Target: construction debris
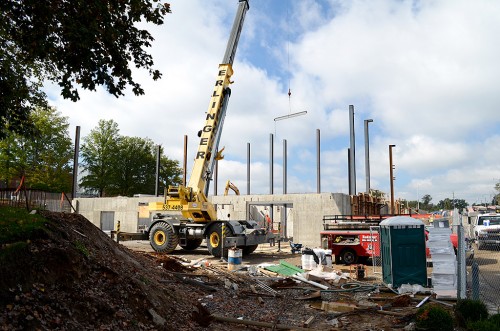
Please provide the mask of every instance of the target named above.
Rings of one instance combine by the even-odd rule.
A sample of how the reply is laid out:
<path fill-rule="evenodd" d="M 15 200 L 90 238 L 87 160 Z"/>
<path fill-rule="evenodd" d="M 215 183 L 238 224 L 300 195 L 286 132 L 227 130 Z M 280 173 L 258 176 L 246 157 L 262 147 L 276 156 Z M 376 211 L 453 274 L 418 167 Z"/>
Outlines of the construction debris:
<path fill-rule="evenodd" d="M 274 268 L 268 263 L 259 267 L 263 262 L 253 263 L 251 258 L 259 259 L 259 252 L 244 260 L 245 264 L 237 271 L 228 271 L 226 263 L 194 254 L 190 256 L 184 251 L 169 256 L 155 253 L 137 253 L 115 243 L 81 216 L 47 213 L 52 220 L 44 237 L 30 242 L 22 260 L 2 261 L 0 272 L 4 277 L 0 279 L 0 304 L 5 308 L 0 314 L 0 329 L 96 329 L 151 330 L 155 329 L 218 330 L 235 328 L 232 324 L 246 325 L 247 330 L 278 329 L 309 330 L 326 330 L 395 329 L 394 325 L 410 326 L 417 307 L 436 300 L 431 296 L 412 292 L 399 294 L 376 282 L 361 282 L 350 275 L 349 270 L 322 267 L 306 272 L 292 261 L 300 262 L 300 256 L 289 253 L 266 255 L 261 252 L 260 257 L 279 264 Z"/>

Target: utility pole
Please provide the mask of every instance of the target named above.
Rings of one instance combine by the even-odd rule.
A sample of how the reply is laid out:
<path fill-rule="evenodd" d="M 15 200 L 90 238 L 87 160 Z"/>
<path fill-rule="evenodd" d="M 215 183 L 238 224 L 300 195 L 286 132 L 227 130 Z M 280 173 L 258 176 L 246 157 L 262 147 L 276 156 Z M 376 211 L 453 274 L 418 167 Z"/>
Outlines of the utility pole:
<path fill-rule="evenodd" d="M 391 202 L 390 200 L 391 206 L 391 214 L 395 214 L 395 210 L 394 193 L 394 183 L 395 177 L 393 176 L 394 164 L 393 166 L 392 148 L 396 146 L 397 145 L 389 145 L 389 152 L 390 172 L 390 186 Z"/>

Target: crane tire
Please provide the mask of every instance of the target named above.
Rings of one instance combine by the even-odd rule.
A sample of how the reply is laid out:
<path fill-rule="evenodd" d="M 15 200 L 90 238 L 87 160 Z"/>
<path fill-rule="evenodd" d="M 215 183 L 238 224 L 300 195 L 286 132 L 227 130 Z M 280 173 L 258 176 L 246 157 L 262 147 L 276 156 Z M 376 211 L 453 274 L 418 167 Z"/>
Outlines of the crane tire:
<path fill-rule="evenodd" d="M 208 250 L 211 255 L 215 257 L 222 257 L 220 256 L 228 257 L 228 247 L 223 247 L 222 236 L 222 223 L 218 222 L 218 223 L 212 225 L 207 233 L 206 241 Z M 224 226 L 224 237 L 232 236 L 232 231 L 228 226 Z"/>
<path fill-rule="evenodd" d="M 248 255 L 252 253 L 257 249 L 258 245 L 252 245 L 248 246 L 245 246 L 241 247 L 243 256 L 244 255 Z"/>
<path fill-rule="evenodd" d="M 165 253 L 170 253 L 174 251 L 178 244 L 179 240 L 178 236 L 173 227 L 170 223 L 166 222 L 159 222 L 154 225 L 150 231 L 149 236 L 149 240 L 152 247 L 156 252 Z"/>
<path fill-rule="evenodd" d="M 184 245 L 180 245 L 182 249 L 187 250 L 189 251 L 194 250 L 200 246 L 203 240 L 204 239 L 187 239 L 187 243 Z"/>
<path fill-rule="evenodd" d="M 351 249 L 344 249 L 340 254 L 344 264 L 348 265 L 357 263 L 358 259 L 358 257 L 355 251 Z"/>

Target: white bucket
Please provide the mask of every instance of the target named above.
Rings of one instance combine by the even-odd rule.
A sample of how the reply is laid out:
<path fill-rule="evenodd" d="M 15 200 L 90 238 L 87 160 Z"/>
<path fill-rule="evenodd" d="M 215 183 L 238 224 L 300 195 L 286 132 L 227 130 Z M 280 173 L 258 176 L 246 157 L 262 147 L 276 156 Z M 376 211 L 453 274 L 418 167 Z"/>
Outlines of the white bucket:
<path fill-rule="evenodd" d="M 315 263 L 313 255 L 309 254 L 302 254 L 301 263 L 302 261 L 302 269 L 305 270 L 312 270 L 316 268 L 317 266 L 316 261 Z"/>
<path fill-rule="evenodd" d="M 332 267 L 332 250 L 328 249 L 325 250 L 325 254 L 326 266 L 328 267 Z"/>
<path fill-rule="evenodd" d="M 232 248 L 228 250 L 228 270 L 237 270 L 241 267 L 242 259 L 242 250 L 237 248 Z"/>

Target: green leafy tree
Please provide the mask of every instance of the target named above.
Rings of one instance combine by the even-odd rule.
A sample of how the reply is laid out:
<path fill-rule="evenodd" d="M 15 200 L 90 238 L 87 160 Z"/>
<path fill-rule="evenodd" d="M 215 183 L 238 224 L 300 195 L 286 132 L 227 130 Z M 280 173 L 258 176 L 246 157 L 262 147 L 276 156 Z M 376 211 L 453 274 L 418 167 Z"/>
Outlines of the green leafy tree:
<path fill-rule="evenodd" d="M 67 117 L 63 117 L 54 108 L 36 108 L 30 115 L 29 121 L 34 124 L 31 136 L 25 136 L 11 132 L 0 142 L 0 148 L 2 152 L 0 156 L 0 178 L 7 187 L 10 182 L 18 180 L 24 175 L 26 186 L 33 189 L 62 192 L 69 192 L 71 188 L 71 170 L 70 163 L 73 154 L 71 141 L 68 131 L 69 126 Z"/>
<path fill-rule="evenodd" d="M 80 182 L 80 186 L 86 189 L 87 193 L 93 193 L 99 196 L 131 196 L 138 193 L 155 194 L 156 166 L 156 150 L 154 142 L 147 138 L 120 136 L 117 122 L 100 120 L 96 128 L 92 130 L 88 136 L 84 138 L 84 143 L 81 148 L 82 152 L 84 175 Z M 178 161 L 171 160 L 167 156 L 161 155 L 160 162 L 160 190 L 167 186 L 180 183 L 182 171 Z"/>
<path fill-rule="evenodd" d="M 80 181 L 80 186 L 86 189 L 87 192 L 96 194 L 100 197 L 107 196 L 107 190 L 113 190 L 114 168 L 119 161 L 118 154 L 118 147 L 120 142 L 120 138 L 118 124 L 112 120 L 100 120 L 96 128 L 93 129 L 88 136 L 84 137 L 81 149 L 81 153 L 83 164 L 82 169 L 85 174 Z"/>
<path fill-rule="evenodd" d="M 162 155 L 160 162 L 160 183 L 159 192 L 161 193 L 166 188 L 170 185 L 180 185 L 182 182 L 182 178 L 183 170 L 180 166 L 179 161 L 170 159 L 166 156 Z"/>
<path fill-rule="evenodd" d="M 150 139 L 146 139 L 135 137 L 124 137 L 120 140 L 118 153 L 120 162 L 115 167 L 114 179 L 110 193 L 126 196 L 131 196 L 138 193 L 151 194 L 155 194 L 156 166 L 156 156 L 157 150 L 154 144 Z M 179 162 L 171 159 L 164 155 L 161 155 L 160 162 L 160 183 L 159 192 L 163 192 L 164 188 L 170 185 L 177 185 L 181 183 L 181 178 L 182 170 L 179 166 Z"/>
<path fill-rule="evenodd" d="M 155 161 L 154 152 L 154 144 L 150 139 L 146 139 L 135 137 L 123 137 L 119 140 L 117 155 L 119 160 L 113 168 L 113 181 L 108 194 L 114 195 L 131 196 L 137 193 L 144 193 L 151 194 L 154 190 Z"/>
<path fill-rule="evenodd" d="M 134 81 L 130 67 L 143 68 L 156 80 L 161 77 L 161 73 L 153 68 L 153 58 L 144 50 L 151 46 L 153 38 L 148 31 L 140 28 L 138 23 L 148 22 L 157 25 L 163 24 L 164 15 L 170 11 L 170 5 L 159 0 L 122 0 L 118 1 L 98 0 L 89 1 L 81 0 L 50 0 L 46 1 L 32 0 L 2 0 L 0 4 L 0 98 L 0 134 L 5 135 L 10 130 L 26 134 L 30 125 L 28 121 L 29 115 L 36 107 L 46 106 L 46 95 L 40 90 L 44 80 L 50 80 L 60 85 L 62 97 L 75 101 L 79 99 L 78 88 L 93 90 L 102 85 L 113 95 L 119 97 L 129 86 L 136 95 L 144 94 L 142 87 Z"/>

